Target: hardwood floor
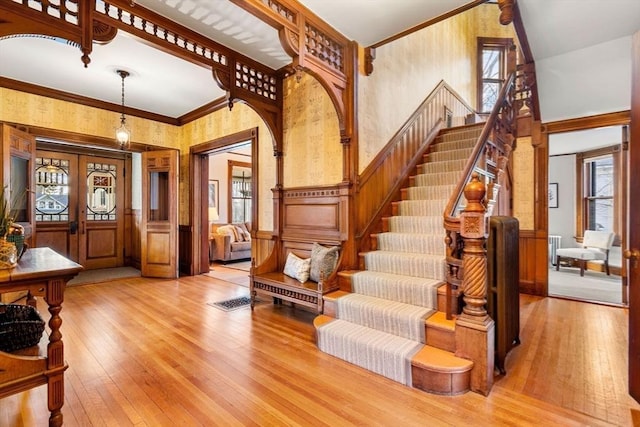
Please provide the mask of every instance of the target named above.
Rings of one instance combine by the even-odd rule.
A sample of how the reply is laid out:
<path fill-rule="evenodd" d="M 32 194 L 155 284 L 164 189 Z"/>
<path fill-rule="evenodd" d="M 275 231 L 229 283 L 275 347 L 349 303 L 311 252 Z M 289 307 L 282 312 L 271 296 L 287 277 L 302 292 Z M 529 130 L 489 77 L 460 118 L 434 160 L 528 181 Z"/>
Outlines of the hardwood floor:
<path fill-rule="evenodd" d="M 313 313 L 263 302 L 252 312 L 247 308 L 224 313 L 206 303 L 248 294 L 248 288 L 203 275 L 176 280 L 124 279 L 108 283 L 70 287 L 66 292 L 61 316 L 65 353 L 69 366 L 65 376 L 65 404 L 62 409 L 66 426 L 95 426 L 328 425 L 392 425 L 567 426 L 632 425 L 633 410 L 640 409 L 627 395 L 627 310 L 619 308 L 548 298 L 521 296 L 521 343 L 506 359 L 507 376 L 498 378 L 488 398 L 471 392 L 457 397 L 436 396 L 406 387 L 318 351 L 314 342 Z M 0 400 L 0 426 L 42 426 L 47 424 L 46 387 L 41 387 Z"/>

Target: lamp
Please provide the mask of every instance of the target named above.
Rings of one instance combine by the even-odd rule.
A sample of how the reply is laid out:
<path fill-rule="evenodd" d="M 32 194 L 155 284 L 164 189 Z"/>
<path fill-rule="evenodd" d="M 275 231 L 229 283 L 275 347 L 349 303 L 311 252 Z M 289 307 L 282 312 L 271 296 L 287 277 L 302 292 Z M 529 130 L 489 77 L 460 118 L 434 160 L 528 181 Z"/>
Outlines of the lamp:
<path fill-rule="evenodd" d="M 219 215 L 218 211 L 216 207 L 209 207 L 208 210 L 208 221 L 211 222 L 219 220 Z"/>
<path fill-rule="evenodd" d="M 116 140 L 120 146 L 122 150 L 129 148 L 130 140 L 130 132 L 126 126 L 125 111 L 125 96 L 124 81 L 126 77 L 130 75 L 129 72 L 122 70 L 116 70 L 117 74 L 119 74 L 121 78 L 122 82 L 122 107 L 121 120 L 120 127 L 116 131 Z"/>

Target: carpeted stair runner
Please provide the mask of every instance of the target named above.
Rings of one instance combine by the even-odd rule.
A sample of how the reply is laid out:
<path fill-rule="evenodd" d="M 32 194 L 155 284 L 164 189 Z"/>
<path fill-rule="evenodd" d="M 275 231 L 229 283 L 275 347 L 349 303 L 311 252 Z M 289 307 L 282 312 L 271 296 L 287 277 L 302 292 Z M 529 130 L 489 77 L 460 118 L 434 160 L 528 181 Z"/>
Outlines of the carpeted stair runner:
<path fill-rule="evenodd" d="M 457 132 L 457 136 L 448 134 L 442 135 L 426 157 L 426 162 L 418 167 L 418 174 L 412 180 L 412 186 L 403 191 L 404 199 L 397 204 L 397 215 L 388 218 L 388 232 L 377 234 L 377 250 L 363 254 L 365 270 L 353 274 L 351 278 L 352 293 L 337 299 L 336 319 L 318 326 L 318 346 L 323 351 L 407 385 L 411 385 L 411 358 L 425 346 L 425 320 L 435 312 L 437 307 L 437 289 L 445 280 L 445 252 L 443 220 L 444 209 L 460 178 L 481 129 Z"/>

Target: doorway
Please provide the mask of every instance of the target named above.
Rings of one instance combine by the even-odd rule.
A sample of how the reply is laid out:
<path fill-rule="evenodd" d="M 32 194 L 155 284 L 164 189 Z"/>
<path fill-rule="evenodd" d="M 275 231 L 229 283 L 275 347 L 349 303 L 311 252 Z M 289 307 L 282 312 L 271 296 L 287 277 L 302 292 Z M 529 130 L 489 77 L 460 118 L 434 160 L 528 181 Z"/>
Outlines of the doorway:
<path fill-rule="evenodd" d="M 624 135 L 623 126 L 612 126 L 592 129 L 549 134 L 548 217 L 548 238 L 549 252 L 548 295 L 585 301 L 624 306 L 629 303 L 622 265 L 622 251 L 626 220 L 626 166 L 623 145 Z M 562 260 L 558 267 L 555 253 L 558 248 L 580 247 L 585 230 L 592 230 L 614 232 L 616 236 L 614 243 L 608 252 L 610 275 L 606 274 L 603 261 L 588 261 L 584 276 L 580 276 L 580 268 L 569 260 Z"/>
<path fill-rule="evenodd" d="M 35 217 L 36 223 L 36 246 L 41 247 L 47 246 L 70 259 L 82 265 L 86 270 L 124 266 L 124 200 L 125 194 L 124 159 L 85 154 L 77 154 L 41 149 L 36 152 L 36 160 L 34 181 L 36 185 Z"/>
<path fill-rule="evenodd" d="M 257 190 L 257 178 L 258 128 L 253 128 L 207 142 L 191 148 L 190 153 L 192 161 L 191 178 L 192 199 L 194 208 L 192 222 L 201 226 L 193 228 L 193 258 L 194 262 L 192 274 L 208 273 L 210 269 L 211 227 L 233 222 L 231 208 L 231 199 L 228 195 L 229 190 L 232 186 L 229 176 L 229 160 L 237 161 L 250 164 L 250 171 L 251 181 L 241 188 L 246 194 L 250 194 L 250 200 L 243 202 L 243 206 L 247 206 L 250 211 L 245 218 L 250 219 L 248 230 L 250 237 L 250 250 L 253 254 L 254 245 L 253 240 L 257 226 L 258 197 Z M 216 190 L 212 196 L 211 189 Z"/>

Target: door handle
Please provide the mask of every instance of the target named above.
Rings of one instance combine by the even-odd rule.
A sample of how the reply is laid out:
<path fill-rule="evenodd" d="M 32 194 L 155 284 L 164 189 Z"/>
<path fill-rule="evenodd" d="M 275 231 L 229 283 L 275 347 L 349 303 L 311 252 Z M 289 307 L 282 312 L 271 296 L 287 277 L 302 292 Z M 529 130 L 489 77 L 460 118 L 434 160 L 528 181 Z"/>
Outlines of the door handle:
<path fill-rule="evenodd" d="M 78 223 L 77 221 L 73 221 L 69 223 L 69 233 L 73 235 L 74 234 L 76 234 L 78 227 Z"/>
<path fill-rule="evenodd" d="M 637 249 L 634 248 L 626 250 L 623 253 L 624 258 L 628 259 L 630 261 L 632 269 L 633 268 L 637 268 L 638 266 L 638 261 L 640 257 L 640 251 Z"/>

